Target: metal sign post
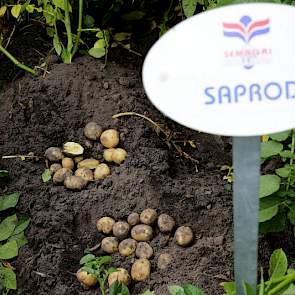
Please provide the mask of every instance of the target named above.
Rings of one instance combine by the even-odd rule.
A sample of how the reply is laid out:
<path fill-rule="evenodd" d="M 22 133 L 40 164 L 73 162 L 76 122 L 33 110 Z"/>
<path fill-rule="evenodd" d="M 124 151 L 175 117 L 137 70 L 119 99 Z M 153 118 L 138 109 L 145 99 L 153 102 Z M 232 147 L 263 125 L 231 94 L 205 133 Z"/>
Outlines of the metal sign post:
<path fill-rule="evenodd" d="M 233 188 L 234 192 L 234 249 L 235 273 L 236 291 L 237 295 L 244 294 L 243 287 L 243 281 L 246 282 L 255 290 L 257 285 L 257 273 L 258 231 L 259 195 L 260 161 L 260 137 L 233 137 L 233 153 L 234 175 L 234 184 Z"/>
<path fill-rule="evenodd" d="M 227 6 L 198 14 L 178 24 L 157 41 L 148 53 L 143 66 L 143 83 L 147 94 L 152 103 L 167 116 L 179 123 L 192 129 L 208 133 L 233 137 L 234 193 L 234 247 L 236 295 L 244 295 L 244 282 L 250 285 L 255 295 L 257 284 L 258 222 L 259 204 L 260 156 L 260 140 L 259 136 L 295 128 L 295 36 L 293 30 L 295 26 L 295 6 L 264 3 L 250 3 Z"/>

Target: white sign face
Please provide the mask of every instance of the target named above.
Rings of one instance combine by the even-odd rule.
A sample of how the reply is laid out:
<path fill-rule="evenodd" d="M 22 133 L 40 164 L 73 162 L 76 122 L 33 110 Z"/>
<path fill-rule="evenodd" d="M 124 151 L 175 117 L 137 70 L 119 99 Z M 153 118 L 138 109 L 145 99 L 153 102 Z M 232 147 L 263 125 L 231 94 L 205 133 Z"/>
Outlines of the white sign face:
<path fill-rule="evenodd" d="M 215 9 L 199 14 L 184 21 L 168 31 L 151 49 L 146 58 L 143 68 L 143 83 L 148 96 L 155 106 L 166 115 L 181 124 L 196 130 L 216 134 L 234 136 L 251 136 L 272 133 L 295 128 L 295 8 L 287 5 L 269 4 L 241 4 Z"/>

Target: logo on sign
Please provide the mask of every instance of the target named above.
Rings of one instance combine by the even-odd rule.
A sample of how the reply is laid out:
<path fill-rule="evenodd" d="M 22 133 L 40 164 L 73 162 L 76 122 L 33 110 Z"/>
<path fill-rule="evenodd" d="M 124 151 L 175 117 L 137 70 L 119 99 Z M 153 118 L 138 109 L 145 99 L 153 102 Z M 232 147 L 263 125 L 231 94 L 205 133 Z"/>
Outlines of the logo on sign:
<path fill-rule="evenodd" d="M 233 38 L 241 40 L 243 42 L 242 48 L 238 50 L 226 50 L 224 53 L 225 57 L 228 61 L 232 61 L 232 64 L 236 64 L 237 59 L 241 61 L 245 69 L 251 69 L 255 64 L 259 63 L 263 63 L 269 59 L 271 55 L 271 48 L 262 47 L 251 47 L 252 40 L 262 35 L 269 33 L 270 29 L 270 21 L 268 18 L 263 20 L 253 21 L 251 17 L 247 15 L 242 16 L 239 22 L 223 22 L 223 33 L 225 37 Z"/>

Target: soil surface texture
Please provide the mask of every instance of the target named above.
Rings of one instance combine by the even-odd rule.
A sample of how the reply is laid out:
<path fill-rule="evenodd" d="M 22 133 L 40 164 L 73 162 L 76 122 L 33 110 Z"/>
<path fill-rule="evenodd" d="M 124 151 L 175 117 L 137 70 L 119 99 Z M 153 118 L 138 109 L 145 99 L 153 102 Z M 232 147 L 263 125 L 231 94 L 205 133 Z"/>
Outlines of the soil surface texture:
<path fill-rule="evenodd" d="M 219 295 L 223 293 L 219 285 L 221 281 L 233 279 L 232 193 L 227 190 L 219 165 L 230 164 L 231 159 L 229 139 L 203 134 L 183 127 L 166 118 L 153 107 L 145 95 L 140 78 L 141 61 L 132 62 L 122 56 L 119 62 L 109 61 L 106 67 L 101 61 L 86 57 L 77 58 L 70 66 L 56 63 L 49 66 L 50 75 L 32 77 L 28 75 L 10 84 L 0 98 L 0 155 L 26 155 L 31 152 L 41 158 L 23 161 L 19 158 L 1 160 L 0 169 L 8 169 L 11 175 L 8 181 L 0 183 L 0 193 L 20 191 L 21 197 L 17 208 L 20 213 L 29 215 L 32 221 L 26 232 L 29 244 L 21 249 L 19 257 L 15 263 L 20 294 L 56 295 L 97 294 L 97 289 L 85 290 L 80 286 L 74 274 L 79 269 L 79 260 L 87 248 L 92 248 L 100 242 L 103 236 L 96 229 L 96 219 L 105 216 L 111 216 L 117 220 L 124 219 L 132 212 L 140 212 L 146 208 L 155 208 L 157 212 L 170 214 L 178 225 L 189 225 L 195 234 L 194 244 L 186 248 L 177 247 L 172 235 L 161 234 L 156 230 L 152 244 L 155 255 L 151 258 L 152 270 L 150 278 L 146 282 L 133 283 L 130 288 L 132 294 L 139 294 L 148 289 L 154 290 L 158 294 L 167 294 L 167 284 L 190 282 L 199 286 L 209 295 Z M 42 182 L 41 175 L 46 166 L 42 156 L 48 147 L 59 146 L 68 141 L 78 142 L 86 147 L 83 129 L 88 121 L 97 121 L 104 129 L 111 127 L 120 130 L 120 146 L 128 151 L 127 161 L 120 165 L 111 165 L 112 174 L 104 180 L 91 183 L 81 192 L 68 191 L 65 187 Z M 127 116 L 114 120 L 111 115 L 131 111 L 146 115 L 164 128 L 169 128 L 182 140 L 193 140 L 197 147 L 177 143 L 190 157 L 197 159 L 199 163 L 187 159 L 173 148 L 172 144 L 157 133 L 153 125 L 139 117 Z M 165 270 L 157 269 L 157 257 L 162 253 L 171 253 L 174 262 Z M 130 269 L 135 257 L 124 258 L 114 254 L 112 266 Z M 102 147 L 97 141 L 84 151 L 87 156 L 102 160 Z M 98 249 L 93 252 L 98 255 L 103 253 Z"/>

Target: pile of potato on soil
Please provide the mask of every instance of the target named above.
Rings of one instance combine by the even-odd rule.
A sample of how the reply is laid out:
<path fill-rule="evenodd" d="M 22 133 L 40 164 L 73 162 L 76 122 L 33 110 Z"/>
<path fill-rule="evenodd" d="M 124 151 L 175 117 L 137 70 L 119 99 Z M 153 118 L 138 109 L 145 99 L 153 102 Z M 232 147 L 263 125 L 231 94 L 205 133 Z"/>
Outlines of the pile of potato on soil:
<path fill-rule="evenodd" d="M 63 184 L 67 189 L 74 190 L 81 190 L 86 187 L 89 182 L 96 180 L 104 179 L 111 174 L 110 167 L 105 163 L 101 163 L 96 159 L 93 158 L 89 159 L 83 159 L 84 148 L 78 143 L 72 142 L 68 142 L 63 145 L 63 148 L 55 147 L 48 148 L 45 152 L 45 157 L 51 164 L 49 168 L 52 175 L 53 183 L 58 184 Z M 87 139 L 94 141 L 100 140 L 101 144 L 106 148 L 103 153 L 103 157 L 106 162 L 113 162 L 117 164 L 121 164 L 126 159 L 127 153 L 123 148 L 116 148 L 119 143 L 119 132 L 114 129 L 108 129 L 103 131 L 100 125 L 95 122 L 89 122 L 84 129 L 84 134 Z"/>
<path fill-rule="evenodd" d="M 151 262 L 148 260 L 154 256 L 154 251 L 149 243 L 153 238 L 154 229 L 157 225 L 160 232 L 167 234 L 171 234 L 176 226 L 174 219 L 170 215 L 164 214 L 158 215 L 155 209 L 148 208 L 142 211 L 141 214 L 136 213 L 132 213 L 128 216 L 127 221 L 121 220 L 116 222 L 112 217 L 103 217 L 97 220 L 96 225 L 98 232 L 108 236 L 101 241 L 101 248 L 105 253 L 110 254 L 118 253 L 125 258 L 134 254 L 137 258 L 131 267 L 131 271 L 130 275 L 126 269 L 122 268 L 117 268 L 117 270 L 109 275 L 108 280 L 109 286 L 116 281 L 128 285 L 132 280 L 136 282 L 140 281 L 144 281 L 149 278 L 151 271 Z M 180 246 L 185 247 L 190 245 L 193 241 L 194 235 L 190 227 L 186 226 L 181 226 L 176 229 L 174 237 L 176 243 Z M 96 284 L 91 275 L 80 270 L 77 273 L 77 277 L 83 286 L 90 287 Z M 158 269 L 166 269 L 172 262 L 172 256 L 166 252 L 158 256 L 157 265 Z M 89 286 L 88 282 L 94 283 Z"/>

